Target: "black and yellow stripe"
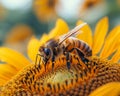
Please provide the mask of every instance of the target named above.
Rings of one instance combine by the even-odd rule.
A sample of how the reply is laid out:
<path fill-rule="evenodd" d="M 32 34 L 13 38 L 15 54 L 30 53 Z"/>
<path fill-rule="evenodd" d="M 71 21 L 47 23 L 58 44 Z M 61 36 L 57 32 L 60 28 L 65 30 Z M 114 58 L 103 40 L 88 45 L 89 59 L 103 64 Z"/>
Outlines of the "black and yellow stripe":
<path fill-rule="evenodd" d="M 69 37 L 65 42 L 66 43 L 63 43 L 65 47 L 66 45 L 66 51 L 68 51 L 68 52 L 73 49 L 76 48 L 80 50 L 84 55 L 85 56 L 87 57 L 92 56 L 92 50 L 89 46 L 88 44 L 83 41 L 76 38 L 73 38 Z"/>

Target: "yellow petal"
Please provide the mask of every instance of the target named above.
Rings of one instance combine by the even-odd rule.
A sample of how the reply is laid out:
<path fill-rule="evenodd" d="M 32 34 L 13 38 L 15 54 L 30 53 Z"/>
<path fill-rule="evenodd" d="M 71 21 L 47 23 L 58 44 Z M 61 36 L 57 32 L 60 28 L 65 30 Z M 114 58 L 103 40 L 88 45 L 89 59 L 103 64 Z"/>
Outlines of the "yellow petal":
<path fill-rule="evenodd" d="M 2 80 L 4 79 L 1 80 L 0 78 L 0 90 L 1 88 L 7 81 L 8 80 Z"/>
<path fill-rule="evenodd" d="M 29 64 L 29 61 L 21 54 L 16 51 L 13 50 L 8 48 L 2 47 L 0 47 L 0 60 L 6 63 L 10 64 L 16 68 L 18 70 L 19 70 L 25 66 Z"/>
<path fill-rule="evenodd" d="M 43 35 L 40 39 L 40 45 L 46 44 L 44 43 L 49 40 L 49 36 L 47 34 L 43 34 Z"/>
<path fill-rule="evenodd" d="M 38 52 L 40 45 L 40 44 L 39 40 L 33 37 L 34 38 L 30 38 L 32 39 L 30 40 L 27 47 L 28 51 L 28 55 L 30 59 L 34 62 L 35 62 L 36 56 L 36 55 Z"/>
<path fill-rule="evenodd" d="M 49 37 L 52 38 L 58 36 L 60 36 L 64 34 L 67 34 L 65 33 L 69 31 L 69 28 L 66 22 L 61 19 L 58 19 L 56 23 L 56 25 L 54 29 L 53 28 L 51 32 L 50 30 Z"/>
<path fill-rule="evenodd" d="M 18 70 L 14 68 L 14 67 L 9 64 L 0 64 L 0 86 L 4 84 L 14 76 L 18 71 Z"/>
<path fill-rule="evenodd" d="M 113 83 L 109 83 L 102 86 L 97 89 L 90 94 L 90 96 L 119 96 L 120 94 L 120 82 L 111 82 Z"/>
<path fill-rule="evenodd" d="M 76 37 L 88 43 L 89 46 L 92 47 L 92 32 L 90 26 L 88 24 L 86 25 L 79 30 L 82 30 L 82 33 Z M 84 23 L 83 21 L 79 20 L 77 23 L 77 25 Z"/>
<path fill-rule="evenodd" d="M 112 54 L 114 51 L 115 53 L 116 48 L 117 50 L 120 44 L 119 42 L 120 34 L 120 26 L 116 26 L 109 34 L 107 38 L 106 39 L 104 46 L 101 52 L 100 57 L 105 58 L 106 58 Z"/>
<path fill-rule="evenodd" d="M 106 33 L 107 35 L 108 27 L 108 19 L 109 18 L 105 17 L 99 21 L 96 26 L 93 40 L 93 53 L 94 55 L 98 53 L 102 47 L 105 39 Z"/>
<path fill-rule="evenodd" d="M 117 63 L 120 59 L 120 47 L 119 47 L 115 54 L 113 56 L 111 60 L 112 61 L 115 63 Z"/>

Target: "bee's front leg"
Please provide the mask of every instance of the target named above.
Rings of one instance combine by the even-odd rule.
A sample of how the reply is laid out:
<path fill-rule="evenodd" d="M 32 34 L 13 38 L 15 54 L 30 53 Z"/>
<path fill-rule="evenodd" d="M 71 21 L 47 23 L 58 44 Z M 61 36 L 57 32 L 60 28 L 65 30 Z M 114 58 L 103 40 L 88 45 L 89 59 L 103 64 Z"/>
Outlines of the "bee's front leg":
<path fill-rule="evenodd" d="M 70 53 L 68 52 L 64 52 L 64 54 L 66 57 L 67 64 L 67 68 L 70 69 L 70 55 L 69 57 Z"/>
<path fill-rule="evenodd" d="M 37 64 L 38 56 L 40 56 L 40 54 L 36 54 L 36 57 L 35 64 Z M 41 57 L 39 60 L 39 66 L 40 64 Z"/>
<path fill-rule="evenodd" d="M 54 68 L 55 58 L 54 54 L 52 57 L 52 71 Z"/>
<path fill-rule="evenodd" d="M 68 52 L 67 51 L 66 57 L 67 61 L 67 66 L 69 70 L 70 68 L 70 56 L 69 58 L 70 53 Z"/>

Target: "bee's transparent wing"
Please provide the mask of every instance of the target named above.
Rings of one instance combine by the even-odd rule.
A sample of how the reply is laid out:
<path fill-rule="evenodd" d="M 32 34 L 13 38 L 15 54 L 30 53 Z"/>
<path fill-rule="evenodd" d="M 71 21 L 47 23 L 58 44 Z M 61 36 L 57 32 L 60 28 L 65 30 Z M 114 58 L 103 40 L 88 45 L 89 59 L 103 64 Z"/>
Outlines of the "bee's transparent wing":
<path fill-rule="evenodd" d="M 60 39 L 59 45 L 63 43 L 66 39 L 72 36 L 75 36 L 83 32 L 79 30 L 81 29 L 79 28 L 81 28 L 87 24 L 88 23 L 83 23 L 77 26 L 66 34 L 61 37 L 63 39 Z"/>

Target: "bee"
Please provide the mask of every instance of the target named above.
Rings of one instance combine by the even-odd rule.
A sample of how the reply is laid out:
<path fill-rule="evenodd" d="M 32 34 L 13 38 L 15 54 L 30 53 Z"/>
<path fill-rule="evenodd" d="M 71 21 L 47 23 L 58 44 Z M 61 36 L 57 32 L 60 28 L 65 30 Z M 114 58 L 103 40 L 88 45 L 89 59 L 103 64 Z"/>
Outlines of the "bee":
<path fill-rule="evenodd" d="M 54 68 L 54 65 L 55 61 L 61 54 L 66 56 L 67 66 L 68 69 L 70 69 L 70 54 L 77 54 L 82 61 L 83 62 L 86 64 L 86 62 L 90 61 L 86 58 L 92 56 L 92 51 L 90 47 L 87 43 L 81 40 L 80 40 L 74 36 L 77 36 L 78 33 L 81 33 L 80 28 L 81 28 L 86 25 L 86 23 L 82 23 L 84 24 L 79 25 L 70 31 L 66 34 L 56 38 L 53 38 L 47 41 L 46 44 L 45 43 L 42 47 L 41 45 L 39 49 L 38 53 L 39 52 L 36 56 L 36 63 L 37 61 L 37 57 L 40 56 L 41 56 L 42 62 L 44 63 L 45 67 L 48 61 L 52 61 L 52 68 Z"/>

